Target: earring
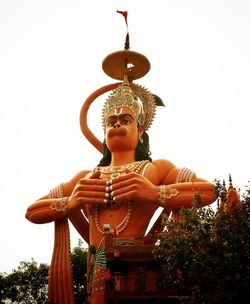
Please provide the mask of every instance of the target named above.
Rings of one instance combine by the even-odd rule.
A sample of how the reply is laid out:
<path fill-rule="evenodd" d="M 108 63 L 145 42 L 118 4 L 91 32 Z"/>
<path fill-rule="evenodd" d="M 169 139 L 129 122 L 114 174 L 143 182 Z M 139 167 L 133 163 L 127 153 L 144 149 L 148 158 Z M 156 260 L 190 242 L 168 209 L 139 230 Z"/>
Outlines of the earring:
<path fill-rule="evenodd" d="M 143 143 L 143 138 L 144 137 L 140 136 L 139 140 L 142 145 Z"/>

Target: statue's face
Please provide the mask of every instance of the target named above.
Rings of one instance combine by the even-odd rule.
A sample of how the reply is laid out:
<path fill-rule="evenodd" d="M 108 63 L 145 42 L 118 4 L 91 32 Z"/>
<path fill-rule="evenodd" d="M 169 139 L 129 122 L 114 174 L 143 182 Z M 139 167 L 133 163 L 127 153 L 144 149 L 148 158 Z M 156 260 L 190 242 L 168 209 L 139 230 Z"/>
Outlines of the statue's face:
<path fill-rule="evenodd" d="M 118 151 L 135 150 L 140 136 L 142 132 L 142 127 L 139 127 L 135 116 L 132 111 L 128 108 L 124 107 L 119 109 L 112 109 L 109 114 L 106 120 L 105 131 L 106 144 L 111 152 Z"/>

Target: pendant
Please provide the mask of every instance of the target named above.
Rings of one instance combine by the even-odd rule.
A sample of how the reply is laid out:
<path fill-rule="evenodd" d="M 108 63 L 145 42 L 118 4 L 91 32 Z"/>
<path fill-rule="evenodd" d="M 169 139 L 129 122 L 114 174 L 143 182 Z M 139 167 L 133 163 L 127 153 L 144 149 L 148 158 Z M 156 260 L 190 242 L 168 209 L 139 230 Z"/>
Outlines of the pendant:
<path fill-rule="evenodd" d="M 116 173 L 112 173 L 110 176 L 111 179 L 116 178 L 122 175 L 122 173 L 118 172 L 114 172 Z"/>

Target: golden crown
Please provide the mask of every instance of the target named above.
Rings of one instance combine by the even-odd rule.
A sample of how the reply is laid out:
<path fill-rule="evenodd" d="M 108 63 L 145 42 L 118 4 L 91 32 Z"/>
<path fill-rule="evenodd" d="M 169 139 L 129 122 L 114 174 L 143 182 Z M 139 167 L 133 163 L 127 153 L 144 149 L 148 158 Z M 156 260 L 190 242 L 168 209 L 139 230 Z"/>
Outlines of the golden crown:
<path fill-rule="evenodd" d="M 113 91 L 107 99 L 104 105 L 102 119 L 104 129 L 105 127 L 105 123 L 108 116 L 111 110 L 115 108 L 118 109 L 125 107 L 129 108 L 135 116 L 139 125 L 144 126 L 145 130 L 149 129 L 155 115 L 156 105 L 154 96 L 146 89 L 134 83 L 130 83 L 125 80 L 124 82 Z"/>

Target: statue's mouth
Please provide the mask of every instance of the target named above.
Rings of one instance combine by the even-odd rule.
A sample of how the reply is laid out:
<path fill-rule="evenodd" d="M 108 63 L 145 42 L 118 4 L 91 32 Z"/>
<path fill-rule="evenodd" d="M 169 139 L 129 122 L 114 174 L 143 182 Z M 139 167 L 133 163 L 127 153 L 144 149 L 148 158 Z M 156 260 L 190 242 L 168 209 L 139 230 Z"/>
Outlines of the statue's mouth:
<path fill-rule="evenodd" d="M 108 137 L 119 136 L 123 136 L 127 135 L 127 131 L 128 132 L 126 128 L 122 127 L 118 127 L 120 128 L 114 128 L 109 130 L 108 135 Z"/>

